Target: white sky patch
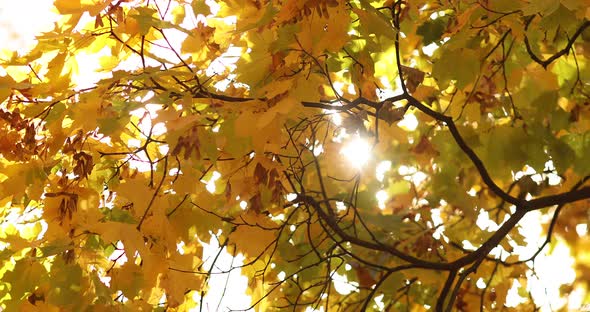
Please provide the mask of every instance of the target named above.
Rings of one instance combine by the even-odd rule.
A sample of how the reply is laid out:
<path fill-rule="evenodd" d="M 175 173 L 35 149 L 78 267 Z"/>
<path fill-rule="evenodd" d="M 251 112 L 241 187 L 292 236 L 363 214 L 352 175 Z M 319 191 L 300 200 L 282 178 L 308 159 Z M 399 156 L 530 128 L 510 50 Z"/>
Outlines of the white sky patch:
<path fill-rule="evenodd" d="M 544 231 L 541 220 L 541 213 L 538 211 L 531 211 L 525 215 L 519 223 L 518 231 L 525 239 L 526 246 L 516 246 L 513 251 L 521 256 L 518 257 L 522 260 L 530 258 L 542 243 L 545 238 L 543 236 Z"/>
<path fill-rule="evenodd" d="M 586 223 L 576 224 L 576 232 L 580 238 L 581 237 L 586 236 L 586 235 L 588 232 L 588 226 Z"/>
<path fill-rule="evenodd" d="M 325 114 L 329 114 L 332 121 L 336 126 L 341 126 L 342 124 L 343 119 L 339 112 L 336 110 L 323 110 L 323 111 Z"/>
<path fill-rule="evenodd" d="M 443 44 L 450 39 L 450 37 L 446 37 L 442 39 L 442 43 L 439 44 L 435 42 L 430 43 L 429 45 L 425 46 L 422 47 L 422 52 L 426 55 L 430 57 L 432 57 L 436 50 Z"/>
<path fill-rule="evenodd" d="M 235 257 L 228 253 L 224 248 L 212 269 L 212 273 L 209 280 L 209 290 L 203 300 L 204 308 L 209 307 L 209 311 L 223 311 L 243 308 L 251 305 L 251 297 L 245 294 L 248 286 L 248 277 L 241 275 L 241 269 L 234 269 L 230 271 L 230 269 L 243 265 L 244 258 L 240 253 Z M 213 259 L 216 257 L 220 247 L 216 238 L 212 237 L 209 243 L 203 242 L 203 257 L 204 263 L 203 268 L 207 269 L 211 268 Z M 193 312 L 200 311 L 198 306 L 190 310 Z M 229 271 L 229 273 L 220 273 Z"/>
<path fill-rule="evenodd" d="M 558 185 L 561 183 L 562 179 L 558 174 L 552 172 L 547 174 L 543 174 L 547 179 L 548 180 L 548 184 L 552 186 Z M 545 166 L 544 170 L 555 170 L 555 168 L 552 160 L 548 160 L 545 164 Z"/>
<path fill-rule="evenodd" d="M 242 48 L 240 47 L 230 46 L 223 54 L 212 62 L 206 71 L 207 75 L 212 75 L 216 73 L 223 72 L 227 67 L 231 70 L 236 68 L 235 63 L 238 61 L 242 54 Z"/>
<path fill-rule="evenodd" d="M 130 168 L 135 169 L 139 172 L 147 172 L 151 170 L 155 170 L 157 166 L 157 164 L 151 164 L 150 159 L 147 155 L 145 151 L 141 151 L 134 154 L 130 155 L 127 156 L 126 160 L 128 160 Z M 153 157 L 152 160 L 153 162 Z"/>
<path fill-rule="evenodd" d="M 296 199 L 297 198 L 297 194 L 295 193 L 290 193 L 286 195 L 286 200 L 288 201 L 292 201 Z"/>
<path fill-rule="evenodd" d="M 434 12 L 430 15 L 430 19 L 433 20 L 437 19 L 438 17 L 442 17 L 446 15 L 444 11 L 437 11 L 439 12 Z"/>
<path fill-rule="evenodd" d="M 99 51 L 89 54 L 84 51 L 81 51 L 75 54 L 75 59 L 77 63 L 77 71 L 72 73 L 71 81 L 74 81 L 78 90 L 88 88 L 95 86 L 98 81 L 112 77 L 112 71 L 104 72 L 100 72 L 101 67 L 100 60 L 101 57 L 108 57 L 111 55 L 109 47 L 105 47 Z"/>
<path fill-rule="evenodd" d="M 116 249 L 111 254 L 108 259 L 108 260 L 113 261 L 115 261 L 117 265 L 122 265 L 127 262 L 127 258 L 125 254 L 124 247 L 123 243 L 119 240 L 116 245 Z"/>
<path fill-rule="evenodd" d="M 141 145 L 141 140 L 134 138 L 130 138 L 127 143 L 127 146 L 133 148 L 139 148 Z"/>
<path fill-rule="evenodd" d="M 390 83 L 388 78 L 385 76 L 381 76 L 383 77 L 379 77 L 381 78 L 379 79 L 381 83 L 385 89 L 392 89 L 392 87 Z"/>
<path fill-rule="evenodd" d="M 379 311 L 384 311 L 385 307 L 385 305 L 382 300 L 384 298 L 384 294 L 382 294 L 378 296 L 375 296 L 374 300 L 377 307 Z"/>
<path fill-rule="evenodd" d="M 378 202 L 378 206 L 380 209 L 384 209 L 386 201 L 389 199 L 389 196 L 385 190 L 381 190 L 376 193 L 376 198 Z"/>
<path fill-rule="evenodd" d="M 414 114 L 408 113 L 406 113 L 401 121 L 399 121 L 397 125 L 403 129 L 407 131 L 414 131 L 418 126 L 418 121 Z"/>
<path fill-rule="evenodd" d="M 422 52 L 426 55 L 431 57 L 438 48 L 439 46 L 434 42 L 433 42 L 426 46 L 423 46 L 422 48 Z"/>
<path fill-rule="evenodd" d="M 165 35 L 168 40 L 168 42 L 163 38 L 155 40 L 154 41 L 153 49 L 157 49 L 157 55 L 165 60 L 169 61 L 172 64 L 180 62 L 178 57 L 174 51 L 181 51 L 182 42 L 183 42 L 189 34 L 176 29 L 170 28 L 168 29 L 164 29 L 163 31 Z M 172 47 L 170 50 L 170 46 Z M 166 47 L 168 48 L 161 48 Z"/>
<path fill-rule="evenodd" d="M 347 276 L 345 275 L 341 275 L 336 272 L 333 272 L 332 276 L 332 280 L 334 285 L 335 290 L 340 294 L 345 295 L 347 295 L 353 292 L 353 291 L 357 291 L 358 285 L 358 283 L 353 281 L 348 281 Z"/>
<path fill-rule="evenodd" d="M 381 161 L 376 167 L 376 179 L 382 183 L 385 176 L 385 175 L 390 169 L 391 171 L 392 162 L 387 160 L 385 161 Z"/>
<path fill-rule="evenodd" d="M 345 206 L 344 202 L 338 201 L 336 203 L 336 210 L 339 212 L 345 211 L 346 209 L 346 204 Z"/>
<path fill-rule="evenodd" d="M 548 173 L 543 173 L 539 174 L 530 166 L 526 165 L 524 169 L 513 174 L 513 179 L 516 180 L 522 179 L 521 178 L 526 175 L 530 175 L 532 180 L 538 184 L 542 183 L 545 180 L 547 180 L 548 184 L 552 186 L 561 184 L 562 178 L 557 174 L 552 172 Z M 544 166 L 544 170 L 547 171 L 555 170 L 555 168 L 552 160 L 548 160 Z"/>
<path fill-rule="evenodd" d="M 505 250 L 501 245 L 498 245 L 491 250 L 489 254 L 494 257 L 499 259 L 503 261 L 505 261 L 510 254 L 510 253 Z"/>
<path fill-rule="evenodd" d="M 155 136 L 159 136 L 164 134 L 167 132 L 167 128 L 166 128 L 164 123 L 160 122 L 155 124 L 154 124 L 152 129 L 151 130 L 152 135 Z"/>
<path fill-rule="evenodd" d="M 214 193 L 216 189 L 215 181 L 221 178 L 221 174 L 217 171 L 213 171 L 213 172 L 210 179 L 208 180 L 202 180 L 200 181 L 206 184 L 206 188 L 210 193 Z"/>
<path fill-rule="evenodd" d="M 184 253 L 184 248 L 185 244 L 184 241 L 181 241 L 177 243 L 177 250 L 179 253 L 179 254 L 183 255 Z"/>
<path fill-rule="evenodd" d="M 528 302 L 528 298 L 524 298 L 519 295 L 518 292 L 518 288 L 522 286 L 521 285 L 519 281 L 515 279 L 511 287 L 508 291 L 506 298 L 506 302 L 505 306 L 508 307 L 515 307 L 522 303 Z"/>
<path fill-rule="evenodd" d="M 484 289 L 486 287 L 486 283 L 483 279 L 483 278 L 479 277 L 476 283 L 476 287 L 480 289 Z"/>
<path fill-rule="evenodd" d="M 10 47 L 11 50 L 16 50 L 19 54 L 23 54 L 30 50 L 36 42 L 35 36 L 41 32 L 53 29 L 54 24 L 58 19 L 58 15 L 52 12 L 53 4 L 53 0 L 21 0 L 17 1 L 3 0 L 0 7 L 0 41 L 6 47 Z"/>
<path fill-rule="evenodd" d="M 561 285 L 570 284 L 576 279 L 576 273 L 574 269 L 574 260 L 571 256 L 570 249 L 565 244 L 558 241 L 553 249 L 551 254 L 536 258 L 534 264 L 534 268 L 540 274 L 533 275 L 531 271 L 526 272 L 529 280 L 527 284 L 536 304 L 543 310 L 550 311 L 558 310 L 566 304 L 566 299 L 561 297 L 560 292 Z"/>
<path fill-rule="evenodd" d="M 338 81 L 334 81 L 333 84 L 333 88 L 339 92 L 341 92 L 345 87 L 346 86 L 344 82 Z"/>
<path fill-rule="evenodd" d="M 248 204 L 247 202 L 242 200 L 243 201 L 240 201 L 239 205 L 242 210 L 245 210 L 247 208 Z"/>
<path fill-rule="evenodd" d="M 388 89 L 377 90 L 376 93 L 379 100 L 382 101 L 388 98 L 389 98 L 393 97 L 402 93 L 402 91 L 401 87 L 397 87 L 396 89 L 392 89 L 388 88 Z"/>
<path fill-rule="evenodd" d="M 499 224 L 489 218 L 489 215 L 487 211 L 483 209 L 480 209 L 480 211 L 476 221 L 476 224 L 480 229 L 485 230 L 489 232 L 493 232 L 497 231 L 500 226 Z M 507 214 L 504 221 L 509 217 Z"/>
<path fill-rule="evenodd" d="M 568 303 L 567 310 L 570 311 L 580 311 L 584 308 L 582 307 L 587 307 L 587 304 L 584 304 L 584 298 L 586 291 L 583 287 L 579 286 L 576 286 L 573 291 L 569 293 L 568 298 Z"/>
<path fill-rule="evenodd" d="M 313 151 L 314 156 L 318 156 L 324 151 L 323 146 L 324 145 L 318 144 L 314 146 Z"/>
<path fill-rule="evenodd" d="M 419 185 L 426 180 L 428 176 L 423 172 L 422 171 L 418 171 L 416 167 L 402 165 L 398 169 L 398 173 L 403 176 L 404 179 L 413 183 L 416 185 Z"/>
<path fill-rule="evenodd" d="M 473 245 L 470 241 L 466 240 L 463 240 L 462 243 L 464 249 L 469 250 L 476 250 L 477 248 L 477 247 Z"/>
<path fill-rule="evenodd" d="M 349 84 L 347 90 L 348 93 L 352 95 L 356 95 L 357 94 L 356 91 L 354 84 Z"/>

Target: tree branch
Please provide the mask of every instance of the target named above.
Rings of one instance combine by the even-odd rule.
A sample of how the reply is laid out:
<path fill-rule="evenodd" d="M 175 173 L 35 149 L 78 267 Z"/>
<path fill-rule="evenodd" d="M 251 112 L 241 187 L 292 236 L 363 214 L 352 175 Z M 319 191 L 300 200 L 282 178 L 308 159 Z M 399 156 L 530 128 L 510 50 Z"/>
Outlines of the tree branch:
<path fill-rule="evenodd" d="M 533 61 L 539 64 L 546 69 L 549 64 L 556 60 L 560 57 L 566 54 L 572 47 L 574 43 L 577 39 L 588 26 L 590 26 L 590 21 L 585 21 L 576 31 L 572 37 L 568 41 L 567 45 L 562 49 L 557 52 L 544 61 L 533 52 L 530 44 L 527 35 L 524 36 L 524 41 L 527 52 Z M 530 23 L 530 22 L 526 24 L 525 31 L 526 32 Z"/>

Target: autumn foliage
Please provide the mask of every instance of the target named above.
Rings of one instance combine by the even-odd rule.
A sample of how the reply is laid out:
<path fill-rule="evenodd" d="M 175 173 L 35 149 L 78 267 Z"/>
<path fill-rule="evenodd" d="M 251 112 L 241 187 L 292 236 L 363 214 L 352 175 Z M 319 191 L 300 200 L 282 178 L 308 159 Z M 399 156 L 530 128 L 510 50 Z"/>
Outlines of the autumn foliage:
<path fill-rule="evenodd" d="M 2 49 L 0 87 L 0 306 L 3 311 L 212 311 L 226 309 L 203 304 L 208 294 L 231 296 L 229 289 L 210 286 L 212 276 L 236 271 L 246 277 L 250 304 L 230 308 L 261 311 L 532 311 L 536 308 L 576 309 L 590 302 L 590 239 L 586 236 L 590 193 L 590 20 L 589 0 L 498 1 L 244 0 L 55 0 L 55 10 L 61 15 L 53 30 L 38 34 L 36 46 L 26 54 Z M 537 265 L 562 246 L 571 261 L 551 268 L 572 278 L 552 284 L 551 300 L 535 293 L 535 286 L 550 272 Z M 90 56 L 100 65 L 93 82 L 83 86 L 74 78 Z M 242 259 L 219 271 L 219 255 L 225 252 Z M 222 247 L 205 258 L 205 244 L 213 240 Z"/>

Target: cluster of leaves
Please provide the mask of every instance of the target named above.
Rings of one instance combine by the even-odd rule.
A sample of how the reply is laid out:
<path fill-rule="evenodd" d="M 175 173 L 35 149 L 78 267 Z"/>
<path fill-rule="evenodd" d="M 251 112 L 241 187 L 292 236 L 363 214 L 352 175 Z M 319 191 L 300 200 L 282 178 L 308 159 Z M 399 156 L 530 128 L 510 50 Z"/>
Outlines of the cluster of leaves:
<path fill-rule="evenodd" d="M 562 291 L 588 288 L 588 239 L 575 234 L 575 226 L 588 223 L 590 131 L 589 11 L 587 0 L 500 1 L 242 0 L 205 1 L 166 0 L 55 0 L 55 6 L 61 17 L 54 29 L 37 36 L 37 45 L 25 55 L 3 50 L 0 83 L 0 164 L 1 266 L 0 304 L 4 310 L 98 310 L 122 305 L 134 310 L 206 308 L 202 301 L 206 293 L 224 291 L 207 287 L 218 258 L 203 259 L 203 244 L 213 236 L 229 253 L 245 255 L 243 265 L 231 267 L 246 275 L 253 307 L 260 311 L 319 309 L 338 311 L 496 310 L 504 307 L 508 290 L 518 280 L 522 297 L 527 297 L 527 278 L 536 273 L 534 261 L 558 234 L 576 251 L 577 279 Z M 519 230 L 519 220 L 534 211 L 546 216 L 546 241 L 525 259 L 513 251 L 527 244 Z M 83 55 L 94 55 L 100 61 L 100 79 L 90 87 L 80 88 L 73 79 Z M 369 142 L 372 158 L 365 164 L 351 164 L 340 151 L 345 144 L 359 138 Z M 344 276 L 354 290 L 337 292 L 335 276 Z M 476 221 L 484 213 L 497 227 L 483 227 Z M 536 302 L 529 300 L 510 309 L 530 310 Z M 388 200 L 377 202 L 376 192 L 386 193 Z M 416 120 L 416 127 L 404 126 L 401 120 Z M 384 163 L 390 164 L 390 171 L 376 170 Z"/>

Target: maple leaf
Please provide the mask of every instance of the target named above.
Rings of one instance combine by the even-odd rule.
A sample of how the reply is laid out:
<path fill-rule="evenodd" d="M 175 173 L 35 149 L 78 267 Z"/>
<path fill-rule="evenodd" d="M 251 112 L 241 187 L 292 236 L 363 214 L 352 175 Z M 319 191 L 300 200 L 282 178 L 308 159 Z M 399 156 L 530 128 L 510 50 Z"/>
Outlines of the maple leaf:
<path fill-rule="evenodd" d="M 496 310 L 583 309 L 576 298 L 588 297 L 588 221 L 590 133 L 588 21 L 588 0 L 496 1 L 453 1 L 219 0 L 155 1 L 55 0 L 49 27 L 36 35 L 30 49 L 17 48 L 9 34 L 0 55 L 0 238 L 0 311 L 114 310 L 306 310 L 322 308 L 326 311 L 420 310 L 449 311 Z M 540 264 L 559 262 L 559 271 Z M 5 18 L 2 31 L 9 28 L 11 18 Z"/>

